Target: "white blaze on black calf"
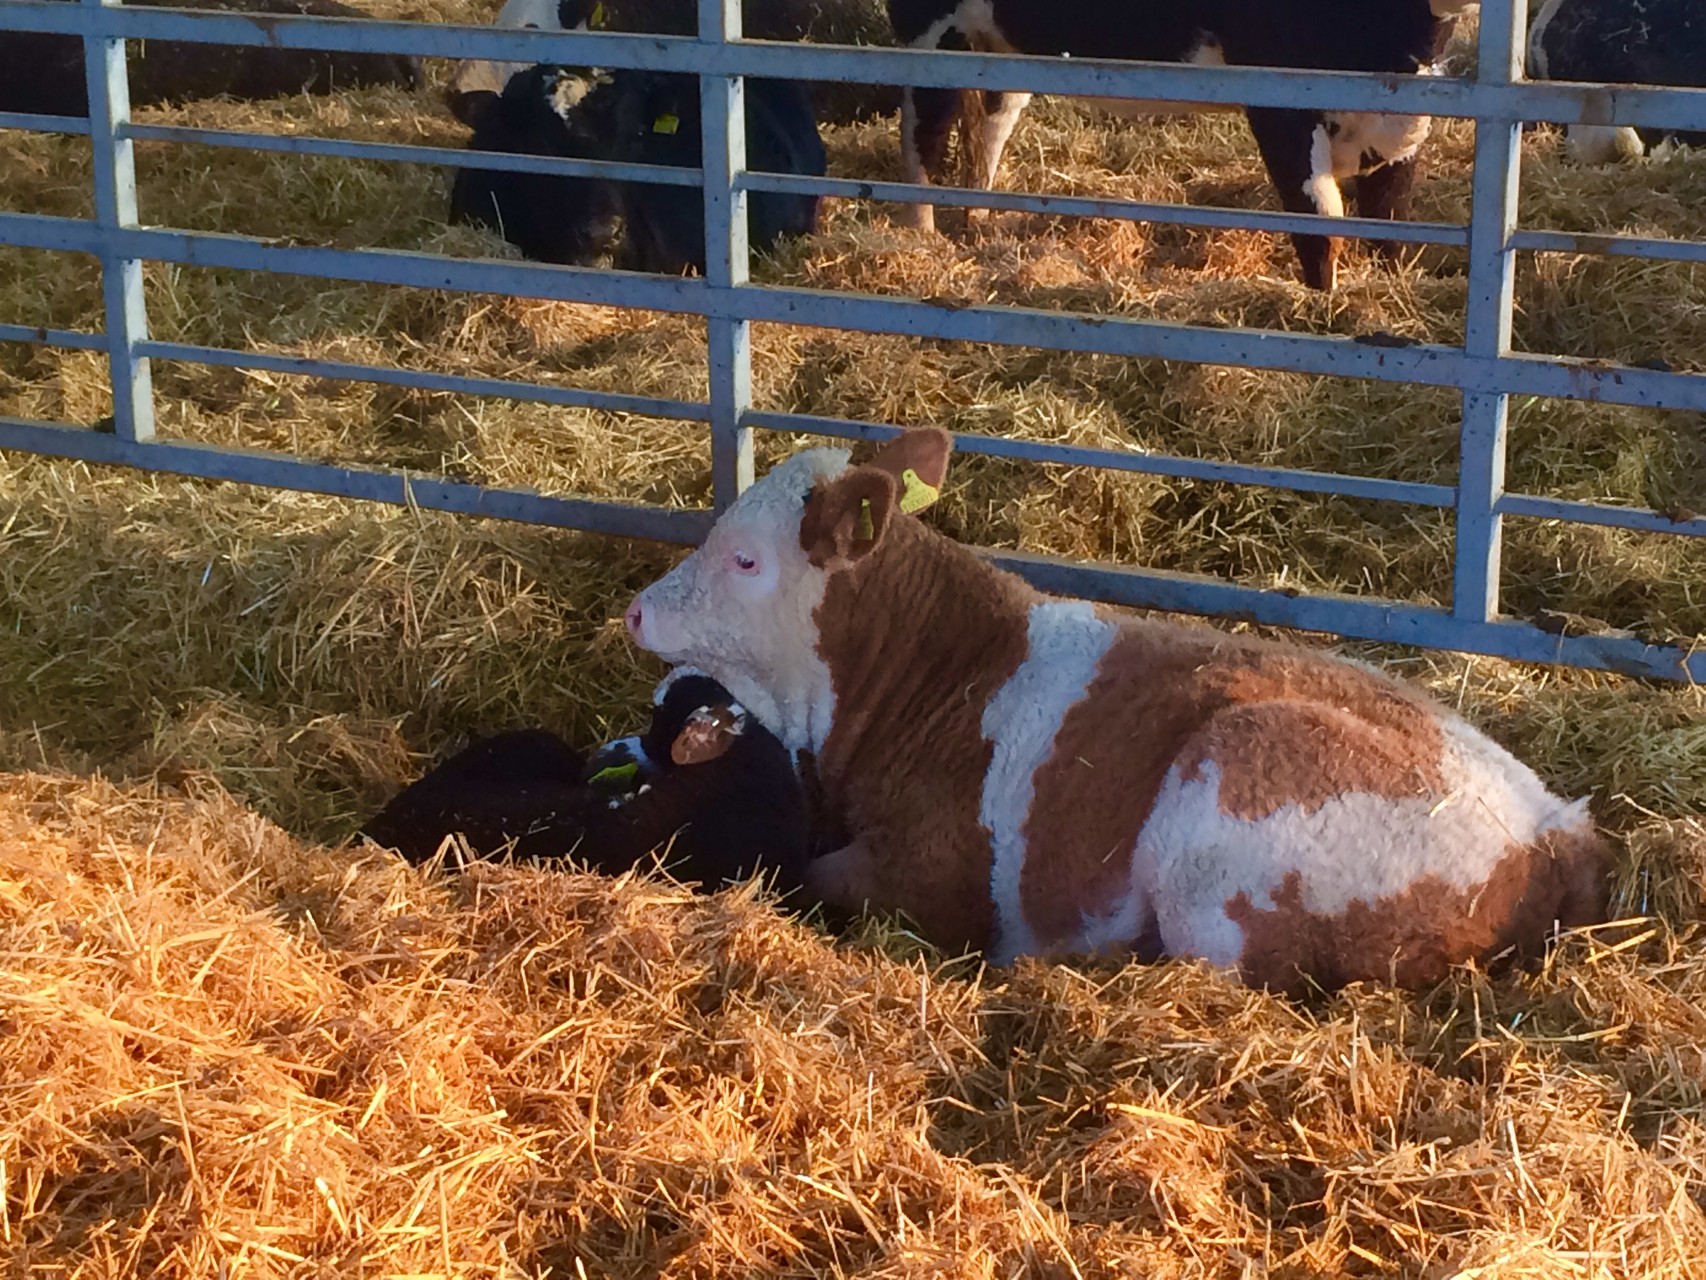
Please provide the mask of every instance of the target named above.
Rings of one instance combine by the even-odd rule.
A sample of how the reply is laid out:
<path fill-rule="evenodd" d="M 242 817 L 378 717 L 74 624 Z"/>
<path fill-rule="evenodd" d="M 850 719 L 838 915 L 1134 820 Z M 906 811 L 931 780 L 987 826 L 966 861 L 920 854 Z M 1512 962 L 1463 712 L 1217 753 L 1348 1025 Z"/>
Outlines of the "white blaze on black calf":
<path fill-rule="evenodd" d="M 1262 0 L 888 0 L 897 38 L 915 47 L 1120 59 L 1394 73 L 1425 73 L 1442 52 L 1455 15 L 1474 0 Z M 1254 108 L 1245 113 L 1285 210 L 1339 216 L 1346 212 L 1339 183 L 1354 179 L 1358 214 L 1387 220 L 1406 216 L 1428 118 Z M 902 114 L 902 156 L 908 182 L 926 182 L 941 167 L 963 97 L 953 90 L 906 89 Z M 962 137 L 975 161 L 972 185 L 991 187 L 1002 153 L 1029 94 L 984 93 L 971 138 Z M 1293 236 L 1304 278 L 1313 288 L 1333 287 L 1336 249 L 1325 236 Z M 1124 111 L 1187 111 L 1191 104 L 1128 103 Z M 919 226 L 933 227 L 931 208 L 921 204 L 914 215 Z"/>
<path fill-rule="evenodd" d="M 1531 79 L 1644 84 L 1682 88 L 1706 86 L 1706 4 L 1700 0 L 1544 0 L 1530 28 L 1526 71 Z M 1568 150 L 1573 157 L 1591 163 L 1642 155 L 1646 146 L 1672 136 L 1691 145 L 1706 145 L 1706 132 L 1673 132 L 1662 128 L 1573 124 L 1567 127 Z"/>
<path fill-rule="evenodd" d="M 1390 978 L 1409 986 L 1435 981 L 1454 963 L 1540 946 L 1553 926 L 1602 918 L 1606 852 L 1582 804 L 1554 796 L 1529 769 L 1463 720 L 1376 671 L 1327 656 L 1046 597 L 905 513 L 927 502 L 944 481 L 950 438 L 934 431 L 905 433 L 860 467 L 841 449 L 808 450 L 777 466 L 720 516 L 702 548 L 636 598 L 626 622 L 641 647 L 708 672 L 774 729 L 814 778 L 825 815 L 849 842 L 807 866 L 806 889 L 831 906 L 905 910 L 940 945 L 984 947 L 1000 962 L 1025 954 L 1099 953 L 1194 956 L 1237 968 L 1248 982 L 1288 988 Z"/>

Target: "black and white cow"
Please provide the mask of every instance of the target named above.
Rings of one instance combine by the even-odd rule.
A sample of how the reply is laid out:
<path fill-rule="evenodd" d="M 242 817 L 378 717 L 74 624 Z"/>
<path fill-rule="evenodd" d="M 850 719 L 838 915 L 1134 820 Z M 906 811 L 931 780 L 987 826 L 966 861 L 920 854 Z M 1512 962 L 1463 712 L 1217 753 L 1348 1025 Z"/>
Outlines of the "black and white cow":
<path fill-rule="evenodd" d="M 537 66 L 510 77 L 501 95 L 484 89 L 461 92 L 454 106 L 474 131 L 470 146 L 476 150 L 697 168 L 702 163 L 698 80 L 690 75 L 619 70 L 612 72 Z M 587 265 L 614 247 L 618 267 L 677 275 L 690 266 L 704 269 L 703 202 L 696 188 L 469 168 L 457 170 L 451 197 L 452 220 L 488 226 L 534 260 Z M 825 153 L 806 89 L 795 82 L 757 79 L 746 81 L 748 165 L 754 170 L 816 176 L 826 173 Z M 811 234 L 817 226 L 818 197 L 756 191 L 748 199 L 749 242 L 756 249 L 769 249 L 784 237 Z"/>
<path fill-rule="evenodd" d="M 399 55 L 139 40 L 128 43 L 129 95 L 133 107 L 224 97 L 258 100 L 304 93 L 321 94 L 364 86 L 391 85 L 413 90 L 422 81 L 419 59 Z M 0 111 L 78 117 L 89 113 L 84 48 L 80 36 L 0 30 Z M 324 17 L 359 18 L 370 16 L 337 0 L 126 0 L 136 5 L 164 5 L 197 9 L 226 9 L 263 14 L 299 14 Z"/>
<path fill-rule="evenodd" d="M 1477 0 L 888 0 L 897 39 L 914 47 L 1113 59 L 1408 74 L 1427 73 L 1442 54 L 1457 14 Z M 1346 209 L 1339 183 L 1353 179 L 1357 213 L 1367 218 L 1405 218 L 1429 118 L 1250 107 L 1246 116 L 1282 204 L 1287 211 L 1341 216 Z M 907 182 L 924 183 L 943 166 L 950 132 L 961 115 L 962 94 L 956 90 L 908 89 L 903 92 L 902 149 Z M 975 125 L 961 134 L 974 160 L 973 185 L 991 187 L 1005 146 L 1030 94 L 991 91 L 981 96 Z M 1329 290 L 1335 281 L 1335 242 L 1326 236 L 1294 235 L 1305 283 Z M 1149 114 L 1194 109 L 1182 104 L 1108 101 L 1105 105 L 1123 113 Z M 913 218 L 917 226 L 933 228 L 933 210 L 920 204 Z"/>
<path fill-rule="evenodd" d="M 1706 87 L 1706 0 L 1545 0 L 1531 25 L 1528 42 L 1527 73 L 1532 79 L 1644 84 L 1674 87 Z M 1594 164 L 1622 156 L 1635 157 L 1667 137 L 1695 146 L 1706 145 L 1706 132 L 1676 132 L 1648 127 L 1568 125 L 1566 149 L 1573 158 Z"/>

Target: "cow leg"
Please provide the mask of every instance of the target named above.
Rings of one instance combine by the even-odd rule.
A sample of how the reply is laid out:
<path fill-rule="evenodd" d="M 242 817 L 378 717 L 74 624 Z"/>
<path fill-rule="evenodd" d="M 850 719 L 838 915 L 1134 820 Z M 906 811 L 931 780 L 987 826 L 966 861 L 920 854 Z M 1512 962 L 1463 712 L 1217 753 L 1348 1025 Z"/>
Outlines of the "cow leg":
<path fill-rule="evenodd" d="M 801 876 L 802 887 L 809 901 L 855 915 L 870 905 L 878 905 L 876 892 L 877 882 L 875 867 L 868 849 L 862 841 L 857 840 L 833 852 L 811 859 Z"/>
<path fill-rule="evenodd" d="M 960 114 L 960 90 L 908 87 L 903 90 L 901 117 L 901 139 L 904 181 L 925 186 L 942 170 L 946 157 L 949 137 Z M 948 27 L 928 34 L 914 42 L 914 47 L 968 51 L 971 45 L 957 29 Z M 903 220 L 922 230 L 933 231 L 935 227 L 935 206 L 921 203 L 909 206 Z"/>
<path fill-rule="evenodd" d="M 984 114 L 977 131 L 973 181 L 978 188 L 987 190 L 993 186 L 1004 150 L 1024 110 L 1032 98 L 1032 94 L 1017 92 L 985 92 L 984 97 Z"/>
<path fill-rule="evenodd" d="M 1411 157 L 1390 162 L 1358 175 L 1355 181 L 1355 205 L 1357 214 L 1364 218 L 1396 221 L 1409 220 L 1415 183 L 1418 175 L 1419 158 Z M 1382 260 L 1397 265 L 1414 256 L 1414 248 L 1397 241 L 1382 240 L 1372 242 L 1372 247 Z"/>
<path fill-rule="evenodd" d="M 1343 198 L 1332 170 L 1331 143 L 1324 124 L 1316 113 L 1286 109 L 1250 108 L 1245 112 L 1265 164 L 1285 211 L 1343 216 Z M 1336 282 L 1336 240 L 1325 235 L 1293 235 L 1291 239 L 1300 262 L 1303 280 L 1312 289 L 1331 290 Z"/>

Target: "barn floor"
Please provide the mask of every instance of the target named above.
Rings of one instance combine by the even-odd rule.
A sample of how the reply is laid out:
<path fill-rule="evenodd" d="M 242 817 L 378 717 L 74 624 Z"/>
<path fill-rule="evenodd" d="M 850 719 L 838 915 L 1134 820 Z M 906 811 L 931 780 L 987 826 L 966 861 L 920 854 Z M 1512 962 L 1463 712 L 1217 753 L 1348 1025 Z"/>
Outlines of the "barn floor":
<path fill-rule="evenodd" d="M 1305 1008 L 1249 993 L 1192 966 L 976 973 L 880 928 L 837 947 L 743 891 L 696 903 L 669 888 L 493 868 L 469 880 L 422 875 L 335 846 L 423 760 L 471 729 L 534 721 L 587 741 L 629 728 L 657 671 L 628 647 L 616 615 L 671 554 L 643 544 L 8 456 L 0 458 L 0 766 L 39 771 L 0 779 L 0 1236 L 20 1276 L 334 1275 L 591 1276 L 1678 1277 L 1706 1274 L 1706 972 L 1697 955 L 1706 879 L 1706 694 L 1481 659 L 1349 645 L 1432 688 L 1594 809 L 1625 847 L 1617 910 L 1642 922 L 1569 941 L 1538 977 L 1463 977 L 1415 999 L 1363 991 Z M 1452 483 L 1454 399 L 1429 390 L 762 326 L 754 373 L 764 407 Z M 1331 299 L 1301 289 L 1288 244 L 1262 235 L 999 215 L 934 239 L 893 227 L 890 208 L 834 203 L 824 235 L 758 266 L 761 280 L 1325 332 L 1454 338 L 1463 301 L 1462 257 L 1441 249 L 1394 273 L 1358 257 Z M 984 543 L 1433 602 L 1448 583 L 1450 522 L 1429 511 L 962 458 L 936 520 Z M 158 366 L 163 433 L 571 493 L 702 503 L 707 492 L 702 432 L 681 424 L 227 371 Z M 676 396 L 702 394 L 702 326 L 676 316 L 153 267 L 149 315 L 157 337 Z M 493 241 L 443 224 L 444 176 L 429 170 L 139 145 L 145 219 L 315 241 L 492 255 Z M 1055 101 L 1022 122 L 1003 179 L 1015 187 L 1272 207 L 1245 128 L 1233 117 L 1122 125 Z M 1706 546 L 1687 540 L 1515 520 L 1507 533 L 1507 608 L 1684 641 L 1706 637 Z M 1706 270 L 1552 255 L 1522 264 L 1516 328 L 1522 348 L 1698 368 L 1706 352 Z M 1706 423 L 1701 417 L 1538 401 L 1514 406 L 1513 488 L 1673 510 L 1706 509 Z M 1524 143 L 1528 225 L 1706 237 L 1706 158 L 1680 153 L 1635 169 L 1572 170 L 1543 132 Z M 152 112 L 153 119 L 455 144 L 460 132 L 428 91 Z M 106 411 L 104 371 L 89 354 L 0 347 L 0 413 L 88 422 Z M 93 264 L 0 249 L 0 320 L 99 328 Z M 0 134 L 0 203 L 26 212 L 84 213 L 89 156 L 79 141 Z M 1460 220 L 1467 205 L 1470 128 L 1442 127 L 1420 214 Z M 898 169 L 892 120 L 832 130 L 832 173 L 890 178 Z"/>

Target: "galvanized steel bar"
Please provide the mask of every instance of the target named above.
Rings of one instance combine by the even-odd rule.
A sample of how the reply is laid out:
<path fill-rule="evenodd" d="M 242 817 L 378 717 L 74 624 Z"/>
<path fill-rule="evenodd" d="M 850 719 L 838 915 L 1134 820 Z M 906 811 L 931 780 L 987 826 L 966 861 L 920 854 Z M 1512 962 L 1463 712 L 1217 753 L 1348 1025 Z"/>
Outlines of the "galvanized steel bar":
<path fill-rule="evenodd" d="M 1498 513 L 1505 516 L 1546 519 L 1624 529 L 1639 532 L 1706 537 L 1706 516 L 1687 510 L 1664 512 L 1643 508 L 1623 507 L 1530 495 L 1507 493 L 1500 498 L 1497 507 Z"/>
<path fill-rule="evenodd" d="M 141 353 L 151 358 L 299 376 L 340 379 L 404 387 L 417 390 L 504 398 L 517 401 L 686 421 L 709 421 L 709 406 L 699 402 L 605 392 L 504 379 L 443 374 L 401 368 L 262 353 L 180 343 L 150 341 L 139 345 Z"/>
<path fill-rule="evenodd" d="M 494 293 L 784 324 L 1107 355 L 1225 364 L 1381 381 L 1573 399 L 1650 408 L 1706 410 L 1706 375 L 1667 372 L 1557 356 L 1515 352 L 1498 358 L 1473 357 L 1456 347 L 1424 343 L 1396 345 L 1378 334 L 1371 342 L 1337 336 L 1232 328 L 1018 307 L 967 306 L 819 290 L 757 286 L 721 289 L 696 279 L 484 259 L 456 259 L 399 250 L 350 250 L 278 244 L 257 237 L 151 228 L 106 233 L 81 219 L 0 213 L 0 243 L 98 254 L 104 247 L 146 260 L 475 293 Z"/>
<path fill-rule="evenodd" d="M 0 416 L 0 448 L 212 480 L 230 481 L 486 517 L 580 529 L 626 537 L 685 544 L 701 540 L 712 522 L 709 512 L 544 495 L 520 490 L 491 488 L 401 472 L 315 463 L 268 451 L 238 449 L 184 441 L 135 441 L 102 431 Z"/>
<path fill-rule="evenodd" d="M 107 235 L 138 224 L 137 195 L 132 144 L 118 133 L 129 116 L 129 92 L 124 39 L 87 36 L 85 63 L 88 94 L 96 227 Z M 109 241 L 96 252 L 101 264 L 105 328 L 115 431 L 129 440 L 146 440 L 154 434 L 152 385 L 148 361 L 136 349 L 147 336 L 142 257 L 115 252 Z M 119 0 L 82 0 L 85 7 L 98 8 Z"/>
<path fill-rule="evenodd" d="M 965 207 L 1167 223 L 1211 228 L 1311 234 L 1329 229 L 1338 236 L 1460 247 L 1467 243 L 1467 229 L 1458 225 L 1202 207 L 1167 203 L 1126 201 L 764 173 L 747 171 L 736 181 L 737 190 L 823 195 L 910 203 L 926 196 L 936 203 Z M 382 143 L 295 135 L 277 135 L 171 126 L 132 124 L 123 129 L 124 136 L 139 140 L 392 163 L 414 163 L 697 187 L 702 183 L 699 169 Z"/>
<path fill-rule="evenodd" d="M 1465 355 L 1495 361 L 1509 352 L 1512 325 L 1515 255 L 1508 241 L 1518 217 L 1521 121 L 1504 116 L 1478 119 L 1473 167 L 1468 290 L 1465 317 Z M 1509 397 L 1503 390 L 1466 390 L 1463 395 L 1453 585 L 1453 613 L 1462 620 L 1484 622 L 1498 616 L 1502 529 L 1497 503 L 1504 490 Z M 1477 79 L 1506 85 L 1521 76 L 1527 0 L 1483 0 L 1479 38 Z"/>
<path fill-rule="evenodd" d="M 134 141 L 155 141 L 234 149 L 394 163 L 410 163 L 648 183 L 698 188 L 701 182 L 699 170 L 681 168 L 429 146 L 401 145 L 300 135 L 276 135 L 175 126 L 129 124 L 120 133 Z"/>
<path fill-rule="evenodd" d="M 746 99 L 744 78 L 706 74 L 701 77 L 702 157 L 706 276 L 711 287 L 730 291 L 749 285 L 748 194 L 738 184 L 746 165 Z M 707 320 L 713 492 L 717 511 L 726 508 L 754 480 L 753 434 L 741 419 L 752 403 L 751 322 L 734 316 L 713 315 Z M 741 0 L 698 0 L 698 20 L 701 39 L 721 44 L 741 38 Z"/>
<path fill-rule="evenodd" d="M 85 136 L 90 133 L 88 118 L 69 117 L 39 114 L 0 112 L 0 129 Z M 0 1 L 0 31 L 5 30 L 4 13 L 6 4 Z"/>
<path fill-rule="evenodd" d="M 1467 229 L 1460 225 L 1420 222 L 1400 222 L 1356 217 L 1232 209 L 1177 204 L 1024 193 L 917 184 L 750 173 L 742 181 L 747 190 L 839 196 L 844 198 L 912 203 L 924 199 L 939 205 L 1171 224 L 1221 229 L 1245 229 L 1286 234 L 1321 234 L 1329 230 L 1336 236 L 1461 247 L 1467 244 Z"/>
<path fill-rule="evenodd" d="M 1682 130 L 1706 130 L 1706 90 L 1543 82 L 1508 85 L 1441 77 L 1192 65 L 743 40 L 726 44 L 687 37 L 531 30 L 159 8 L 113 8 L 94 13 L 48 0 L 8 0 L 0 5 L 0 28 L 297 49 L 391 52 L 430 57 L 486 59 L 889 85 L 1019 90 L 1047 94 L 1428 115 L 1462 118 L 1508 116 L 1525 120 L 1616 125 L 1647 124 Z"/>
<path fill-rule="evenodd" d="M 0 341 L 5 341 L 72 349 L 106 351 L 108 343 L 105 334 L 6 323 L 0 325 Z"/>
<path fill-rule="evenodd" d="M 1516 230 L 1508 239 L 1513 250 L 1619 257 L 1706 264 L 1706 242 L 1612 234 L 1565 232 L 1547 230 Z"/>
<path fill-rule="evenodd" d="M 978 455 L 1285 490 L 1440 508 L 1452 507 L 1455 491 L 1449 486 L 1320 472 L 1226 463 L 1132 450 L 1123 451 L 990 436 L 972 432 L 953 432 L 957 451 Z M 804 433 L 849 440 L 882 441 L 900 434 L 903 427 L 797 413 L 754 411 L 744 416 L 747 426 L 779 432 Z"/>
<path fill-rule="evenodd" d="M 1461 619 L 1452 612 L 1416 604 L 1335 594 L 1262 590 L 1193 575 L 1095 565 L 1020 552 L 984 550 L 989 559 L 1024 576 L 1038 588 L 1055 594 L 1096 598 L 1131 607 L 1216 616 L 1381 642 L 1481 653 L 1518 661 L 1608 670 L 1635 677 L 1706 682 L 1706 648 L 1654 642 L 1623 632 L 1591 635 L 1549 631 L 1524 622 L 1505 619 L 1477 622 Z"/>

